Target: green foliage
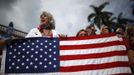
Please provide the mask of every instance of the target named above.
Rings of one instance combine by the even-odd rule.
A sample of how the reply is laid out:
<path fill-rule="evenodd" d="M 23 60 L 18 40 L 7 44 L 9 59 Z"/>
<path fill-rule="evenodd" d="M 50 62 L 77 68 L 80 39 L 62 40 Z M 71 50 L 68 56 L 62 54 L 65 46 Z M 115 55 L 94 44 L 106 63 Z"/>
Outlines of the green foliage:
<path fill-rule="evenodd" d="M 134 20 L 129 19 L 121 16 L 123 15 L 122 11 L 117 17 L 113 17 L 112 18 L 113 14 L 114 13 L 107 11 L 102 10 L 108 5 L 109 5 L 109 2 L 106 2 L 100 5 L 101 6 L 96 6 L 92 5 L 90 6 L 93 10 L 94 12 L 90 14 L 89 13 L 87 20 L 88 18 L 88 22 L 92 21 L 93 19 L 94 21 L 96 26 L 100 29 L 101 25 L 104 25 L 102 24 L 106 25 L 112 29 L 116 30 L 118 27 L 122 27 L 123 25 L 127 25 L 128 22 L 134 22 Z"/>
<path fill-rule="evenodd" d="M 110 17 L 114 14 L 112 12 L 104 11 L 102 10 L 106 7 L 105 6 L 109 4 L 109 2 L 106 2 L 104 3 L 97 7 L 97 6 L 92 5 L 90 6 L 94 11 L 95 12 L 90 14 L 89 13 L 88 18 L 89 23 L 91 20 L 94 20 L 97 27 L 100 29 L 101 25 L 106 24 L 108 19 L 110 18 L 108 17 Z"/>

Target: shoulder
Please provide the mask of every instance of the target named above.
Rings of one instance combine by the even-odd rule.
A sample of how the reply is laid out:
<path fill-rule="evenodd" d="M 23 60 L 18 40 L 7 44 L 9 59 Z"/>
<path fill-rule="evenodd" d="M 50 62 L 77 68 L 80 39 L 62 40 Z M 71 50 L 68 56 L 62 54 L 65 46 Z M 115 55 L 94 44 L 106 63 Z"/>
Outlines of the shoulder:
<path fill-rule="evenodd" d="M 35 28 L 31 29 L 29 33 L 28 33 L 26 37 L 40 37 L 41 35 L 40 30 L 39 32 L 38 28 Z"/>
<path fill-rule="evenodd" d="M 38 28 L 35 28 L 31 29 L 29 33 L 40 33 L 39 29 Z"/>
<path fill-rule="evenodd" d="M 52 30 L 53 33 L 57 33 L 57 31 L 56 30 Z"/>
<path fill-rule="evenodd" d="M 53 36 L 54 37 L 59 37 L 59 35 L 56 30 L 52 30 Z"/>
<path fill-rule="evenodd" d="M 29 31 L 39 31 L 38 28 L 34 28 Z"/>

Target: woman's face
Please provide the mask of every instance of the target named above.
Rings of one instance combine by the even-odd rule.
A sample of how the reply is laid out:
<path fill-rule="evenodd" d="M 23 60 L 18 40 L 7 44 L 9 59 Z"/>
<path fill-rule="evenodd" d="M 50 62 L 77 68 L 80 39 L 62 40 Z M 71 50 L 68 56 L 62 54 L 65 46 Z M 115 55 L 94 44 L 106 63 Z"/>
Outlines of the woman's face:
<path fill-rule="evenodd" d="M 48 17 L 43 15 L 43 16 L 40 17 L 41 21 L 41 25 L 45 26 L 44 27 L 44 29 L 48 30 L 52 29 L 52 25 L 51 27 L 49 19 Z"/>
<path fill-rule="evenodd" d="M 101 32 L 102 34 L 106 34 L 110 33 L 110 32 L 107 26 L 106 26 L 102 28 Z"/>
<path fill-rule="evenodd" d="M 47 23 L 49 20 L 49 18 L 43 15 L 43 16 L 40 17 L 41 23 Z"/>
<path fill-rule="evenodd" d="M 91 36 L 92 30 L 91 28 L 87 28 L 86 30 L 89 36 L 90 34 Z"/>

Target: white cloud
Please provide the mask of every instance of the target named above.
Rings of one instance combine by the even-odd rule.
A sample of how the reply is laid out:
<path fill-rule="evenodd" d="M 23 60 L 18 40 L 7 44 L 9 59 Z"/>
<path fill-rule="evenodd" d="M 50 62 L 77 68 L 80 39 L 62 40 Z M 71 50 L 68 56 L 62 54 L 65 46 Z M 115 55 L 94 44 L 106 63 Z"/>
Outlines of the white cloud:
<path fill-rule="evenodd" d="M 7 14 L 3 14 L 7 16 L 6 17 L 5 25 L 9 25 L 7 24 L 11 21 L 15 22 L 14 23 L 14 27 L 17 29 L 27 32 L 32 28 L 36 27 L 39 23 L 39 16 L 40 12 L 39 12 L 41 7 L 40 6 L 40 2 L 41 4 L 40 0 L 39 1 L 35 0 L 20 0 L 16 2 L 15 1 L 14 5 L 10 6 L 13 8 L 4 12 L 6 13 L 7 11 Z"/>
<path fill-rule="evenodd" d="M 89 24 L 87 20 L 87 16 L 94 11 L 89 7 L 92 3 L 92 5 L 97 5 L 97 6 L 101 4 L 106 1 L 108 1 L 111 3 L 104 9 L 107 10 L 114 12 L 115 16 L 117 16 L 121 11 L 124 12 L 124 16 L 131 18 L 132 18 L 132 15 L 127 13 L 131 11 L 129 4 L 129 0 L 119 1 L 121 0 L 14 0 L 14 4 L 10 4 L 10 5 L 7 10 L 5 7 L 1 7 L 0 16 L 4 17 L 2 18 L 4 19 L 0 19 L 0 21 L 1 23 L 6 25 L 11 21 L 13 21 L 15 25 L 15 28 L 19 29 L 23 31 L 27 32 L 31 29 L 38 26 L 40 23 L 39 17 L 42 12 L 43 11 L 47 11 L 51 13 L 54 17 L 56 21 L 56 29 L 58 32 L 66 34 L 70 36 L 75 36 L 76 34 L 79 30 L 84 28 Z"/>

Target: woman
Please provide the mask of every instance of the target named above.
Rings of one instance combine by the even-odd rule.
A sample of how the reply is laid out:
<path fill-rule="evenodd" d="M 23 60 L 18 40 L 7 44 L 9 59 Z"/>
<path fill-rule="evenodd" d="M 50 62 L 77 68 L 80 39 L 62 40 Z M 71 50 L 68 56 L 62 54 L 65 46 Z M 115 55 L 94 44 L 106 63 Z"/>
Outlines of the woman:
<path fill-rule="evenodd" d="M 65 38 L 68 36 L 61 34 L 57 33 L 55 30 L 55 22 L 53 16 L 49 13 L 44 11 L 40 16 L 40 21 L 41 23 L 38 28 L 33 28 L 26 36 L 26 38 L 31 37 L 50 37 L 48 38 L 59 37 Z"/>
<path fill-rule="evenodd" d="M 88 36 L 92 35 L 96 35 L 96 30 L 94 26 L 95 25 L 90 25 L 86 27 L 86 30 L 88 34 Z"/>
<path fill-rule="evenodd" d="M 110 28 L 107 26 L 106 25 L 102 25 L 101 28 L 101 34 L 107 34 L 111 32 Z"/>
<path fill-rule="evenodd" d="M 134 26 L 132 26 L 132 27 L 128 29 L 127 34 L 127 35 L 129 42 L 130 47 L 129 48 L 128 53 L 129 61 L 133 72 L 134 74 Z"/>
<path fill-rule="evenodd" d="M 126 34 L 125 33 L 125 27 L 119 27 L 116 29 L 116 33 L 119 38 L 125 38 Z"/>

